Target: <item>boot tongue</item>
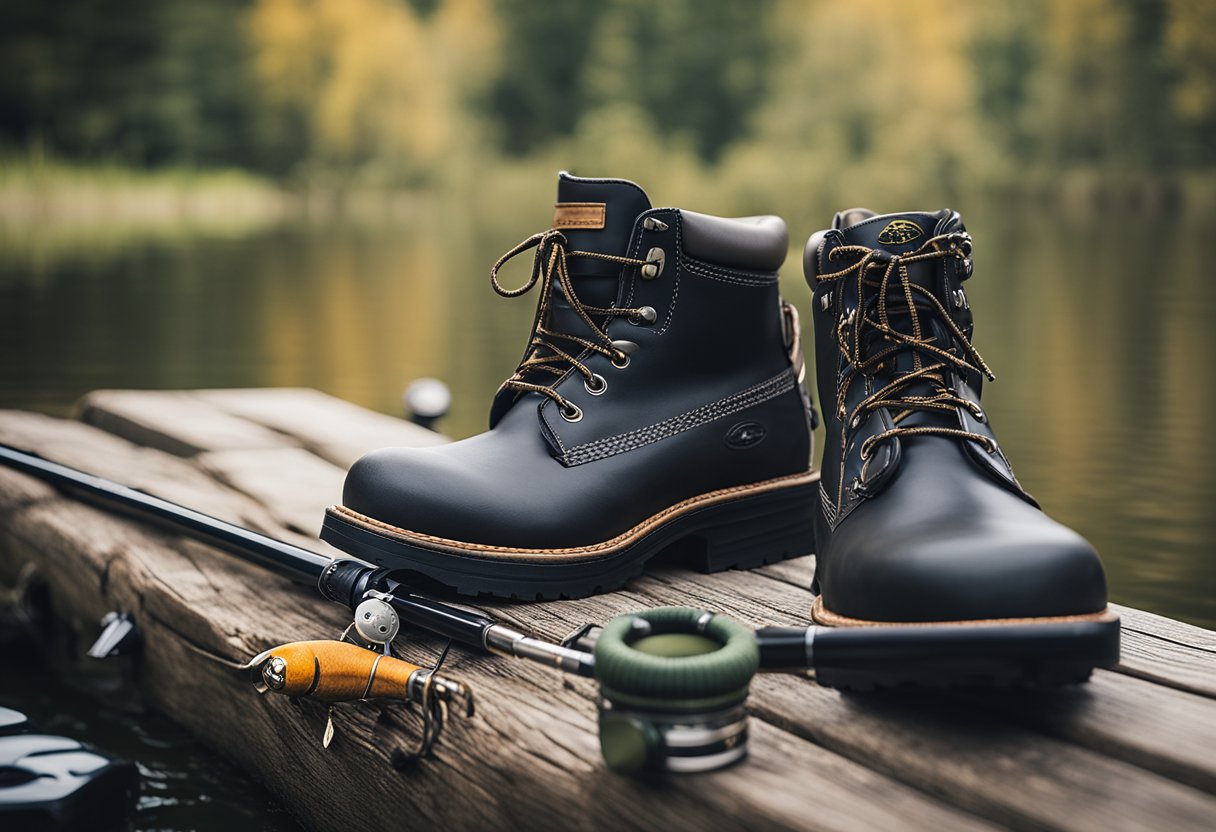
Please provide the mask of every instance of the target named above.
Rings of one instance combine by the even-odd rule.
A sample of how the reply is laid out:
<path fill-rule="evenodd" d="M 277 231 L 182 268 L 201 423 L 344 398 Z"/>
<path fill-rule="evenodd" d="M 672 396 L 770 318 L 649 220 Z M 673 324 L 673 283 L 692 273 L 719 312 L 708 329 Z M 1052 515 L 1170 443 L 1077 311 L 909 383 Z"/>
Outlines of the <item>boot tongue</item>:
<path fill-rule="evenodd" d="M 941 231 L 939 227 L 952 212 L 912 212 L 875 216 L 861 221 L 842 230 L 845 243 L 888 252 L 895 255 L 906 255 L 920 248 L 930 239 Z M 907 264 L 907 269 L 910 281 L 936 293 L 939 285 L 941 262 L 938 258 Z M 905 351 L 898 354 L 881 375 L 886 381 L 916 368 L 912 351 Z M 916 411 L 903 422 L 908 427 L 931 424 L 949 424 L 949 418 L 933 411 Z M 891 326 L 911 334 L 910 318 L 903 303 L 896 301 L 889 306 Z M 947 334 L 936 326 L 931 315 L 921 314 L 922 334 L 937 334 L 940 340 L 945 340 Z M 907 395 L 932 395 L 935 387 L 927 382 L 916 382 L 902 391 Z M 882 274 L 881 270 L 873 270 L 870 275 L 875 278 Z"/>
<path fill-rule="evenodd" d="M 842 232 L 847 244 L 882 250 L 895 254 L 907 254 L 916 250 L 935 235 L 937 227 L 949 212 L 913 212 L 875 216 L 844 228 Z"/>
<path fill-rule="evenodd" d="M 941 231 L 939 227 L 952 213 L 945 210 L 936 213 L 912 212 L 874 216 L 842 229 L 845 243 L 883 251 L 898 255 L 905 255 L 915 251 Z M 936 292 L 941 260 L 931 260 L 907 264 L 910 281 Z M 850 218 L 849 214 L 841 214 L 845 222 Z"/>

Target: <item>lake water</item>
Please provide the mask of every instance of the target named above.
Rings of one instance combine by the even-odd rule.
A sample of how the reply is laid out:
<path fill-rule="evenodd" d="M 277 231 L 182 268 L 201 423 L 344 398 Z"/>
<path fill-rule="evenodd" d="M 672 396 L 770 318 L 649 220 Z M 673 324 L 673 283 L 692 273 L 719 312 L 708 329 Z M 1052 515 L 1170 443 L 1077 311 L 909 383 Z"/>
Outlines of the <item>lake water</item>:
<path fill-rule="evenodd" d="M 440 428 L 458 438 L 483 430 L 490 397 L 519 360 L 535 299 L 502 300 L 488 287 L 487 268 L 510 245 L 547 225 L 549 207 L 542 200 L 493 227 L 471 226 L 439 211 L 393 227 L 340 224 L 290 224 L 243 233 L 171 232 L 98 234 L 40 228 L 0 229 L 0 405 L 66 415 L 80 396 L 94 388 L 186 388 L 228 386 L 310 386 L 375 409 L 399 415 L 401 389 L 417 376 L 437 376 L 452 388 L 455 404 Z M 1208 260 L 1216 226 L 1212 218 L 1105 213 L 1059 220 L 1038 209 L 1005 209 L 978 201 L 966 217 L 976 243 L 976 275 L 967 288 L 977 322 L 975 343 L 999 377 L 985 392 L 985 407 L 1022 482 L 1054 516 L 1085 534 L 1104 556 L 1113 600 L 1206 626 L 1216 626 L 1216 434 L 1206 422 L 1216 410 L 1216 286 Z M 786 295 L 805 310 L 809 295 L 793 255 L 782 276 Z M 811 229 L 797 229 L 796 247 Z"/>

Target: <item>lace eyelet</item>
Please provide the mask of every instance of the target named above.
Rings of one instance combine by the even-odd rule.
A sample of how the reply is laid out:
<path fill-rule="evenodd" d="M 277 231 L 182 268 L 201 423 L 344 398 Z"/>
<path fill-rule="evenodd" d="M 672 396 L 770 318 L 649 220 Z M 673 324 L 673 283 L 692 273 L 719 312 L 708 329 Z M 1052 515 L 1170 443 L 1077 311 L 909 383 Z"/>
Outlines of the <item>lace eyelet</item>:
<path fill-rule="evenodd" d="M 607 390 L 607 382 L 605 378 L 598 374 L 592 374 L 591 379 L 584 379 L 584 387 L 589 394 L 595 396 L 600 396 Z"/>
<path fill-rule="evenodd" d="M 564 420 L 568 422 L 573 423 L 580 421 L 583 416 L 583 410 L 574 404 L 568 402 L 559 408 L 559 413 Z"/>
<path fill-rule="evenodd" d="M 612 356 L 611 363 L 618 369 L 625 369 L 630 365 L 631 359 L 628 354 L 622 352 L 617 355 Z"/>

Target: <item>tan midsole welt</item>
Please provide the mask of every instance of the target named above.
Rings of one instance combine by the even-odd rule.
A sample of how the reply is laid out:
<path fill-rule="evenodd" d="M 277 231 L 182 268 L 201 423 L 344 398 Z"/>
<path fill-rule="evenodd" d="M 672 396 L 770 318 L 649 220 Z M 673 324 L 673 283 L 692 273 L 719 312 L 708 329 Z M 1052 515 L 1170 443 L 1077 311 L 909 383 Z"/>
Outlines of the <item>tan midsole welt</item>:
<path fill-rule="evenodd" d="M 513 548 L 453 540 L 399 528 L 359 513 L 341 505 L 330 506 L 329 512 L 372 531 L 414 545 L 458 555 L 471 555 L 483 558 L 522 559 L 557 563 L 604 557 L 623 549 L 664 524 L 690 512 L 716 504 L 778 490 L 817 483 L 820 475 L 816 469 L 747 485 L 717 490 L 690 498 L 667 508 L 612 539 L 587 546 L 556 549 Z"/>
<path fill-rule="evenodd" d="M 922 622 L 883 621 L 853 618 L 832 612 L 823 605 L 822 596 L 815 597 L 812 607 L 812 619 L 818 624 L 835 627 L 920 627 L 1033 624 L 1097 622 L 1119 621 L 1118 616 L 1108 609 L 1094 613 L 1066 616 L 962 620 Z"/>

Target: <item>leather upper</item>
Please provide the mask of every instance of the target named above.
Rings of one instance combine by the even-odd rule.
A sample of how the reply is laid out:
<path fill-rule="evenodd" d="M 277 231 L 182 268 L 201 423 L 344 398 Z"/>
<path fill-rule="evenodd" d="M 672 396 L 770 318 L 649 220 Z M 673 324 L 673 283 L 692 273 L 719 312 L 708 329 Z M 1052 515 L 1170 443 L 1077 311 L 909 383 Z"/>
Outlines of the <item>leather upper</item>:
<path fill-rule="evenodd" d="M 864 314 L 876 315 L 876 289 L 859 298 L 856 279 L 818 280 L 851 264 L 858 255 L 832 255 L 840 247 L 861 246 L 897 255 L 916 251 L 932 237 L 966 232 L 959 215 L 951 211 L 876 215 L 861 208 L 839 213 L 832 228 L 811 236 L 804 254 L 804 268 L 811 287 L 819 389 L 826 433 L 817 528 L 817 585 L 826 607 L 837 614 L 868 620 L 918 621 L 1049 616 L 1094 612 L 1106 607 L 1105 583 L 1098 555 L 1082 538 L 1044 515 L 1018 482 L 980 404 L 983 377 L 977 372 L 952 368 L 946 373 L 950 390 L 969 405 L 942 410 L 912 410 L 898 423 L 907 428 L 935 426 L 977 435 L 990 441 L 935 435 L 893 435 L 874 445 L 869 460 L 861 455 L 864 442 L 896 427 L 895 415 L 908 408 L 885 406 L 850 419 L 860 401 L 913 368 L 912 351 L 897 352 L 881 375 L 854 374 L 837 407 L 838 394 L 851 366 L 838 346 L 838 327 L 848 339 Z M 968 339 L 974 323 L 963 285 L 972 272 L 970 255 L 907 264 L 909 281 L 930 291 Z M 961 344 L 938 314 L 925 312 L 919 320 L 934 344 L 961 353 Z M 927 382 L 906 388 L 912 395 L 932 396 L 936 389 Z M 865 343 L 873 328 L 861 331 L 866 349 L 882 349 L 886 342 Z M 895 312 L 895 328 L 909 324 Z"/>
<path fill-rule="evenodd" d="M 578 372 L 541 378 L 582 411 L 579 421 L 566 421 L 552 400 L 539 394 L 501 390 L 495 399 L 489 432 L 435 448 L 398 448 L 375 452 L 358 461 L 347 476 L 343 502 L 350 509 L 402 529 L 459 541 L 522 548 L 559 548 L 589 545 L 614 537 L 675 503 L 710 491 L 807 471 L 811 464 L 810 404 L 793 369 L 785 336 L 772 245 L 786 233 L 775 217 L 743 222 L 737 250 L 720 237 L 714 244 L 724 264 L 690 255 L 685 242 L 686 214 L 678 209 L 652 209 L 640 188 L 622 180 L 581 179 L 563 174 L 559 181 L 559 202 L 605 203 L 604 229 L 564 231 L 571 250 L 590 250 L 642 259 L 655 247 L 664 250 L 663 272 L 649 279 L 636 267 L 571 257 L 571 272 L 579 299 L 591 305 L 622 308 L 653 307 L 655 322 L 639 325 L 615 316 L 603 326 L 610 338 L 636 344 L 627 367 L 617 368 L 608 357 L 587 350 L 578 358 L 608 383 L 604 392 L 594 396 Z M 556 295 L 547 328 L 586 328 L 565 302 Z M 731 431 L 746 421 L 761 426 L 762 440 L 740 447 Z M 734 221 L 703 217 L 701 225 L 726 230 Z M 623 216 L 634 210 L 625 237 Z"/>

